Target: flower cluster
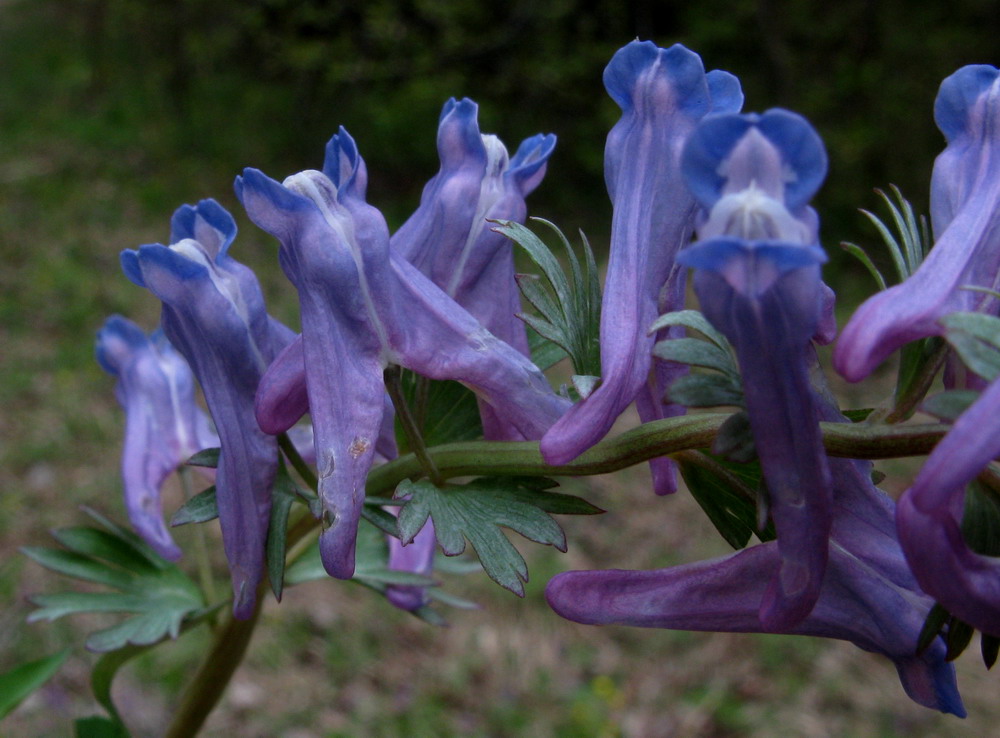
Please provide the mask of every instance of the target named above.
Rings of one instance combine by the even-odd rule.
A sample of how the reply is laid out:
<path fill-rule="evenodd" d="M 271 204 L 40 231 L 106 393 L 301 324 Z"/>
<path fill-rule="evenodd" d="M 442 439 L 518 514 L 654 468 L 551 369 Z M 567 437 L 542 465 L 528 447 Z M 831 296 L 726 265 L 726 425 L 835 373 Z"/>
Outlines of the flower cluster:
<path fill-rule="evenodd" d="M 849 423 L 826 388 L 814 347 L 835 340 L 834 293 L 823 281 L 818 215 L 810 204 L 828 172 L 825 145 L 807 120 L 785 109 L 743 114 L 741 84 L 728 72 L 706 72 L 698 55 L 679 45 L 664 49 L 636 40 L 617 52 L 604 72 L 605 87 L 623 113 L 606 140 L 605 179 L 613 207 L 609 262 L 600 317 L 600 381 L 574 404 L 532 364 L 515 278 L 512 244 L 491 221 L 525 222 L 525 199 L 544 177 L 556 137 L 539 134 L 523 141 L 512 157 L 497 137 L 480 133 L 474 101 L 450 99 L 441 111 L 437 139 L 441 170 L 428 182 L 414 214 L 392 235 L 379 209 L 366 201 L 367 168 L 355 141 L 343 128 L 328 142 L 322 169 L 297 172 L 280 182 L 251 167 L 235 179 L 235 192 L 252 222 L 279 240 L 278 262 L 299 295 L 301 336 L 269 316 L 254 273 L 228 255 L 237 231 L 233 217 L 211 199 L 175 212 L 169 245 L 145 245 L 122 253 L 124 273 L 163 301 L 161 329 L 150 337 L 124 318 L 111 317 L 98 336 L 98 359 L 119 380 L 118 395 L 128 414 L 123 470 L 127 510 L 136 529 L 166 559 L 181 556 L 163 523 L 159 494 L 164 479 L 196 450 L 220 446 L 215 498 L 232 579 L 234 615 L 246 619 L 257 607 L 280 457 L 278 437 L 309 415 L 320 520 L 319 553 L 326 573 L 345 580 L 355 575 L 357 534 L 373 464 L 396 458 L 395 417 L 400 397 L 387 394 L 387 378 L 398 366 L 429 380 L 453 380 L 474 391 L 487 441 L 535 441 L 547 465 L 566 465 L 597 444 L 633 402 L 643 423 L 676 419 L 687 410 L 665 394 L 678 379 L 697 380 L 686 363 L 653 360 L 653 344 L 683 337 L 681 323 L 649 333 L 659 315 L 683 310 L 689 269 L 704 318 L 730 344 L 741 380 L 746 437 L 761 470 L 757 504 L 761 543 L 724 557 L 652 571 L 570 571 L 552 578 L 545 593 L 554 611 L 575 622 L 714 631 L 790 633 L 842 639 L 892 660 L 906 693 L 921 705 L 964 716 L 946 643 L 923 625 L 936 602 L 960 621 L 1000 638 L 1000 562 L 966 541 L 965 489 L 1000 452 L 996 423 L 1000 378 L 977 376 L 968 385 L 986 389 L 957 420 L 898 504 L 875 486 L 871 462 L 827 456 L 823 428 Z M 949 144 L 935 165 L 931 196 L 935 245 L 913 277 L 869 299 L 850 320 L 835 346 L 834 366 L 856 382 L 907 342 L 948 332 L 943 318 L 960 311 L 1000 313 L 1000 71 L 976 65 L 958 71 L 942 83 L 934 115 Z M 427 577 L 439 539 L 449 553 L 464 547 L 463 531 L 430 519 L 401 542 L 390 536 L 387 568 Z M 422 585 L 393 583 L 385 594 L 399 608 L 419 611 L 428 601 Z M 675 459 L 650 458 L 654 491 L 676 491 Z M 216 431 L 195 403 L 193 377 L 201 386 Z M 429 461 L 422 470 L 433 485 L 445 486 Z"/>

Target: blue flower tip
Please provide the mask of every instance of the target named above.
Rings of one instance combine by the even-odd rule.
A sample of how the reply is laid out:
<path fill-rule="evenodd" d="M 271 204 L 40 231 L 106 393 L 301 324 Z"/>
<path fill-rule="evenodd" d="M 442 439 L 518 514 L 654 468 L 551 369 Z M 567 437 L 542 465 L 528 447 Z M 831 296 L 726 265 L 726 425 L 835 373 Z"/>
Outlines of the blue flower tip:
<path fill-rule="evenodd" d="M 123 271 L 127 278 L 136 285 L 144 288 L 147 286 L 143 277 L 139 261 L 139 254 L 137 250 L 125 249 L 120 253 L 120 263 Z"/>

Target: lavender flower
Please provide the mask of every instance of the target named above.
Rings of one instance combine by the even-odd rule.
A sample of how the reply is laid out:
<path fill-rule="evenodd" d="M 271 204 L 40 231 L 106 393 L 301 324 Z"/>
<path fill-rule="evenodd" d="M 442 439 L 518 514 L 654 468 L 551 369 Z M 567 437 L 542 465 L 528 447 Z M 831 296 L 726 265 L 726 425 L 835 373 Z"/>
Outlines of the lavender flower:
<path fill-rule="evenodd" d="M 826 156 L 820 139 L 804 119 L 787 111 L 773 110 L 761 115 L 719 115 L 706 119 L 691 136 L 684 153 L 684 173 L 692 193 L 707 213 L 698 233 L 703 240 L 679 254 L 677 262 L 695 268 L 694 286 L 705 316 L 733 344 L 741 370 L 746 407 L 766 483 L 771 514 L 777 531 L 780 562 L 761 606 L 761 620 L 767 630 L 784 630 L 807 616 L 818 598 L 828 554 L 827 538 L 830 530 L 831 483 L 809 371 L 813 355 L 811 340 L 820 330 L 824 310 L 820 265 L 827 258 L 816 242 L 817 219 L 807 204 L 826 175 Z"/>
<path fill-rule="evenodd" d="M 488 227 L 487 218 L 523 222 L 526 215 L 525 197 L 541 182 L 555 144 L 555 135 L 537 135 L 523 141 L 512 160 L 497 136 L 481 134 L 476 119 L 478 105 L 467 99 L 447 101 L 441 113 L 437 142 L 441 165 L 439 173 L 426 184 L 419 207 L 391 238 L 391 246 L 476 318 L 486 329 L 527 356 L 529 352 L 524 324 L 515 316 L 521 309 L 515 280 L 512 243 Z M 509 423 L 502 423 L 488 403 L 479 401 L 486 439 L 523 441 L 524 437 Z"/>
<path fill-rule="evenodd" d="M 908 342 L 944 332 L 938 320 L 951 312 L 976 311 L 997 314 L 1000 306 L 996 298 L 962 288 L 968 285 L 996 290 L 1000 283 L 1000 145 L 1000 71 L 988 65 L 965 66 L 943 81 L 935 103 L 935 121 L 949 143 L 936 160 L 931 187 L 931 214 L 936 243 L 915 273 L 904 282 L 874 296 L 863 303 L 845 327 L 833 355 L 834 366 L 847 379 L 855 382 L 868 375 L 881 361 Z"/>
<path fill-rule="evenodd" d="M 549 464 L 567 463 L 601 439 L 624 409 L 635 400 L 643 422 L 682 413 L 684 409 L 661 404 L 664 388 L 684 369 L 676 365 L 660 365 L 650 378 L 652 346 L 657 338 L 646 334 L 657 315 L 683 307 L 684 271 L 673 263 L 677 252 L 690 238 L 696 206 L 681 180 L 680 157 L 683 144 L 700 119 L 711 112 L 737 111 L 744 99 L 736 77 L 717 70 L 706 74 L 699 56 L 680 45 L 661 50 L 652 43 L 634 41 L 618 51 L 605 70 L 603 83 L 624 114 L 608 136 L 605 154 L 605 180 L 614 207 L 610 253 L 601 318 L 601 384 L 586 399 L 576 404 L 542 439 L 542 452 Z M 673 463 L 661 458 L 653 463 L 655 490 L 662 494 L 676 489 Z"/>
<path fill-rule="evenodd" d="M 323 172 L 307 171 L 288 178 L 283 185 L 250 168 L 236 182 L 236 190 L 253 222 L 281 240 L 279 256 L 282 267 L 299 292 L 302 317 L 306 388 L 315 432 L 320 494 L 326 527 L 319 542 L 326 571 L 339 578 L 349 578 L 354 572 L 354 547 L 366 479 L 383 415 L 384 399 L 383 370 L 392 362 L 434 379 L 454 379 L 467 384 L 525 437 L 539 437 L 566 408 L 567 403 L 553 393 L 541 372 L 523 355 L 499 340 L 413 266 L 390 249 L 388 231 L 381 213 L 365 202 L 366 167 L 349 135 L 343 130 L 329 141 Z M 269 415 L 282 413 L 269 396 L 258 397 L 257 413 L 264 427 L 275 425 Z M 289 396 L 288 383 L 278 382 L 284 396 Z"/>
<path fill-rule="evenodd" d="M 957 688 L 954 667 L 945 660 L 945 646 L 939 638 L 921 654 L 916 653 L 917 640 L 932 601 L 918 590 L 893 534 L 892 502 L 870 484 L 870 463 L 839 459 L 833 461 L 837 499 L 827 567 L 816 606 L 804 620 L 779 632 L 847 640 L 865 650 L 884 655 L 893 661 L 905 692 L 918 704 L 962 717 L 966 714 Z M 567 619 L 586 624 L 613 624 L 685 630 L 732 632 L 762 632 L 757 605 L 770 587 L 770 573 L 778 565 L 782 556 L 775 542 L 758 545 L 719 559 L 649 571 L 600 570 L 561 573 L 549 582 L 545 597 L 556 612 Z"/>
<path fill-rule="evenodd" d="M 971 550 L 964 539 L 961 527 L 966 487 L 1000 452 L 1000 434 L 996 433 L 997 417 L 1000 407 L 1000 380 L 994 380 L 973 404 L 955 421 L 954 425 L 929 456 L 913 484 L 900 499 L 897 512 L 899 539 L 914 574 L 921 587 L 954 616 L 990 635 L 1000 636 L 1000 559 L 979 554 Z"/>
<path fill-rule="evenodd" d="M 209 427 L 208 419 L 195 402 L 194 381 L 190 367 L 158 330 L 148 337 L 134 322 L 116 315 L 108 318 L 97 335 L 96 354 L 98 362 L 109 373 L 117 377 L 116 396 L 126 413 L 125 440 L 121 463 L 126 508 L 131 522 L 144 540 L 166 559 L 176 562 L 182 554 L 164 525 L 160 493 L 166 478 L 197 451 L 218 445 L 218 439 Z"/>
<path fill-rule="evenodd" d="M 221 440 L 216 489 L 224 547 L 229 561 L 234 595 L 233 614 L 240 619 L 251 616 L 255 605 L 257 587 L 262 577 L 265 545 L 271 502 L 271 489 L 278 463 L 277 440 L 261 431 L 254 418 L 253 403 L 258 383 L 269 362 L 292 340 L 294 333 L 269 317 L 254 272 L 227 255 L 237 229 L 232 217 L 213 200 L 204 200 L 195 207 L 183 205 L 172 217 L 171 246 L 152 244 L 122 252 L 122 266 L 127 276 L 138 285 L 147 287 L 163 301 L 162 328 L 172 344 L 185 356 L 201 386 Z"/>
<path fill-rule="evenodd" d="M 389 570 L 408 572 L 426 577 L 432 574 L 437 541 L 432 520 L 429 518 L 410 543 L 404 546 L 399 539 L 388 535 L 389 558 L 387 566 Z M 428 598 L 424 587 L 411 585 L 387 585 L 386 596 L 392 604 L 401 609 L 411 611 L 417 610 L 427 604 Z"/>

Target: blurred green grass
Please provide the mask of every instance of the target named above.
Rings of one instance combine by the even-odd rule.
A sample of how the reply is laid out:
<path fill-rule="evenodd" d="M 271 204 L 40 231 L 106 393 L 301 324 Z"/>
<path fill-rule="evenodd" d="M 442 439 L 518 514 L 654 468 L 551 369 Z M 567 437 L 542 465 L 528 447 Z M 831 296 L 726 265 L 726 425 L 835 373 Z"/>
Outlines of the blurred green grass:
<path fill-rule="evenodd" d="M 948 7 L 959 21 L 934 25 L 937 11 L 921 7 L 890 34 L 881 14 L 847 39 L 872 54 L 835 59 L 836 85 L 810 85 L 806 76 L 866 4 L 847 3 L 825 31 L 796 15 L 779 38 L 772 29 L 762 60 L 753 55 L 765 32 L 761 3 L 705 3 L 699 11 L 674 5 L 667 27 L 652 27 L 645 4 L 595 3 L 589 15 L 567 0 L 537 11 L 515 3 L 507 30 L 489 51 L 448 62 L 484 36 L 489 14 L 469 3 L 442 4 L 429 22 L 443 40 L 437 49 L 391 15 L 418 7 L 392 1 L 342 5 L 353 23 L 326 44 L 320 34 L 334 6 L 277 2 L 224 5 L 228 31 L 217 21 L 199 28 L 214 5 L 190 0 L 176 4 L 188 25 L 157 4 L 130 0 L 8 1 L 0 5 L 0 546 L 0 668 L 73 644 L 77 651 L 58 676 L 4 724 L 4 735 L 66 735 L 71 718 L 97 712 L 86 681 L 94 657 L 78 647 L 92 620 L 26 626 L 27 595 L 62 584 L 15 553 L 18 545 L 45 543 L 49 528 L 80 522 L 81 502 L 122 517 L 118 461 L 123 421 L 111 384 L 92 359 L 93 335 L 107 313 L 121 312 L 152 328 L 159 306 L 119 274 L 118 251 L 167 237 L 169 215 L 177 205 L 213 195 L 234 211 L 241 227 L 237 256 L 258 270 L 273 313 L 295 326 L 295 297 L 276 266 L 274 243 L 250 227 L 231 193 L 231 178 L 248 163 L 277 175 L 316 165 L 325 139 L 341 121 L 364 132 L 373 196 L 397 225 L 415 204 L 423 182 L 437 168 L 433 142 L 438 106 L 452 93 L 480 99 L 485 130 L 499 130 L 508 142 L 543 129 L 560 134 L 560 150 L 532 208 L 568 229 L 583 224 L 597 246 L 605 241 L 607 205 L 600 173 L 603 136 L 616 115 L 600 88 L 600 69 L 613 50 L 640 31 L 663 44 L 679 39 L 703 53 L 709 64 L 739 72 L 759 109 L 773 102 L 805 110 L 827 136 L 834 165 L 827 232 L 864 242 L 874 238 L 844 213 L 891 172 L 907 193 L 925 187 L 936 139 L 928 114 L 936 81 L 972 53 L 984 54 L 994 11 L 978 1 Z M 291 736 L 769 736 L 883 736 L 988 735 L 999 717 L 994 681 L 969 654 L 959 665 L 970 718 L 965 724 L 917 708 L 904 697 L 889 663 L 844 644 L 798 639 L 584 627 L 561 621 L 549 611 L 540 593 L 550 575 L 569 568 L 664 566 L 726 551 L 687 496 L 652 498 L 645 470 L 566 485 L 611 511 L 600 519 L 568 520 L 569 554 L 529 548 L 532 578 L 523 602 L 484 581 L 459 584 L 484 610 L 452 614 L 449 630 L 434 630 L 355 588 L 324 581 L 291 589 L 280 606 L 269 603 L 250 655 L 205 733 Z M 115 692 L 137 735 L 157 735 L 207 640 L 195 633 L 128 666 Z M 896 157 L 871 158 L 919 104 L 921 120 L 896 145 Z M 903 61 L 923 61 L 892 91 L 881 83 Z M 851 290 L 864 290 L 860 268 L 834 263 Z M 780 75 L 782 54 L 802 54 L 802 69 Z M 851 96 L 859 83 L 872 87 L 864 102 Z"/>

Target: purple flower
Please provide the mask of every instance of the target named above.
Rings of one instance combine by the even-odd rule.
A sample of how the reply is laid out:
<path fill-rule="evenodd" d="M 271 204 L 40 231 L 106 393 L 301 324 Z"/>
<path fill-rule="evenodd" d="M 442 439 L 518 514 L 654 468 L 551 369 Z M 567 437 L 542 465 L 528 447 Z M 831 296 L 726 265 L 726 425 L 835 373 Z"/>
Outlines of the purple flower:
<path fill-rule="evenodd" d="M 706 318 L 734 345 L 743 380 L 745 404 L 767 487 L 770 512 L 777 530 L 780 561 L 761 605 L 761 621 L 767 630 L 784 630 L 807 616 L 818 598 L 828 554 L 827 541 L 831 523 L 831 479 L 821 435 L 816 397 L 810 383 L 811 339 L 820 332 L 824 311 L 820 265 L 827 257 L 815 242 L 817 219 L 807 204 L 826 174 L 826 155 L 819 137 L 804 119 L 787 111 L 773 110 L 761 115 L 719 115 L 706 119 L 691 136 L 684 153 L 684 172 L 691 191 L 707 213 L 698 233 L 703 240 L 679 254 L 677 262 L 695 268 L 694 286 Z"/>
<path fill-rule="evenodd" d="M 936 243 L 915 273 L 905 281 L 866 300 L 844 328 L 833 355 L 834 367 L 849 381 L 857 381 L 868 375 L 880 362 L 906 343 L 929 336 L 944 334 L 938 319 L 948 314 L 961 311 L 998 312 L 998 300 L 982 293 L 963 289 L 966 285 L 997 289 L 1000 272 L 1000 71 L 987 65 L 965 66 L 943 81 L 935 103 L 935 121 L 949 143 L 936 160 L 931 187 L 931 214 Z"/>
<path fill-rule="evenodd" d="M 195 207 L 183 205 L 172 217 L 171 246 L 153 244 L 122 252 L 122 266 L 127 276 L 138 285 L 146 287 L 163 301 L 161 324 L 171 343 L 185 356 L 201 386 L 222 442 L 216 484 L 220 523 L 234 591 L 233 614 L 239 618 L 249 617 L 255 606 L 257 587 L 262 577 L 265 545 L 271 502 L 271 489 L 279 458 L 276 440 L 259 429 L 252 408 L 257 386 L 268 364 L 292 339 L 295 334 L 268 316 L 260 288 L 253 272 L 226 253 L 237 231 L 232 217 L 213 200 L 204 200 Z"/>
<path fill-rule="evenodd" d="M 829 561 L 816 605 L 804 620 L 779 632 L 847 640 L 865 650 L 884 655 L 893 661 L 905 692 L 919 704 L 962 717 L 966 715 L 956 684 L 954 667 L 945 660 L 945 646 L 939 638 L 922 654 L 916 655 L 917 640 L 932 601 L 917 588 L 893 534 L 892 502 L 870 484 L 870 463 L 839 459 L 832 461 L 837 497 L 832 537 L 829 541 Z M 561 573 L 549 582 L 545 597 L 556 612 L 567 619 L 586 624 L 613 624 L 684 630 L 732 632 L 763 632 L 757 606 L 771 585 L 771 573 L 782 557 L 775 542 L 758 545 L 718 559 L 651 571 L 598 570 Z"/>
<path fill-rule="evenodd" d="M 250 168 L 236 182 L 236 190 L 253 222 L 282 241 L 279 257 L 282 267 L 299 292 L 303 330 L 304 376 L 315 434 L 321 499 L 326 527 L 319 542 L 326 571 L 339 578 L 349 578 L 354 572 L 354 547 L 366 479 L 383 416 L 384 400 L 383 370 L 392 362 L 434 379 L 452 379 L 465 383 L 525 437 L 539 437 L 566 408 L 567 402 L 554 394 L 540 371 L 517 350 L 499 340 L 410 263 L 390 249 L 387 226 L 380 212 L 364 201 L 367 171 L 353 141 L 344 129 L 329 142 L 323 172 L 307 171 L 288 178 L 283 185 Z M 275 398 L 259 396 L 257 412 L 264 428 L 282 425 L 269 415 L 283 415 Z M 285 380 L 274 383 L 283 397 L 298 396 Z M 295 373 L 290 366 L 286 379 Z"/>
<path fill-rule="evenodd" d="M 996 432 L 1000 400 L 1000 380 L 994 380 L 982 394 L 955 422 L 952 428 L 933 450 L 912 485 L 900 499 L 896 516 L 900 542 L 919 585 L 955 617 L 991 635 L 1000 637 L 1000 559 L 979 554 L 970 549 L 963 536 L 961 525 L 967 485 L 1000 453 L 1000 433 Z"/>
<path fill-rule="evenodd" d="M 189 366 L 158 330 L 148 337 L 134 322 L 116 315 L 108 318 L 97 335 L 96 357 L 103 369 L 117 377 L 116 396 L 126 412 L 126 425 L 122 464 L 125 502 L 130 521 L 145 541 L 167 560 L 176 561 L 182 554 L 164 525 L 160 492 L 167 477 L 197 451 L 218 445 L 218 439 L 209 427 L 208 419 L 195 402 L 194 380 Z"/>
<path fill-rule="evenodd" d="M 437 543 L 432 520 L 429 518 L 410 543 L 404 546 L 399 539 L 388 535 L 389 558 L 387 566 L 388 570 L 408 572 L 426 577 L 432 575 L 434 558 Z M 411 611 L 417 610 L 429 602 L 424 587 L 411 585 L 387 585 L 386 596 L 392 604 L 401 609 Z M 398 513 L 398 508 L 393 508 L 394 514 Z"/>
<path fill-rule="evenodd" d="M 663 390 L 684 368 L 674 365 L 659 365 L 651 378 L 652 348 L 656 338 L 647 334 L 648 328 L 660 313 L 683 308 L 684 270 L 675 264 L 675 255 L 690 239 L 696 207 L 681 178 L 680 159 L 683 143 L 706 114 L 739 110 L 743 97 L 736 77 L 720 71 L 705 73 L 700 57 L 679 44 L 663 50 L 651 43 L 634 41 L 618 51 L 605 70 L 604 83 L 610 95 L 623 110 L 622 117 L 609 134 L 605 152 L 605 180 L 614 207 L 610 253 L 601 317 L 601 383 L 586 399 L 576 404 L 541 440 L 542 453 L 550 464 L 567 463 L 601 439 L 626 407 L 635 400 L 643 422 L 682 413 L 684 408 L 662 405 Z M 673 463 L 662 458 L 653 464 L 655 490 L 662 494 L 676 489 Z"/>
<path fill-rule="evenodd" d="M 522 142 L 513 159 L 497 136 L 481 134 L 477 122 L 477 105 L 470 99 L 448 100 L 441 113 L 437 142 L 442 169 L 426 184 L 419 207 L 391 238 L 391 246 L 469 312 L 494 335 L 529 356 L 524 323 L 515 316 L 521 309 L 514 273 L 513 249 L 510 240 L 490 229 L 487 218 L 523 222 L 526 215 L 525 197 L 541 182 L 556 140 L 554 135 L 537 135 Z M 524 436 L 508 423 L 502 423 L 488 403 L 479 401 L 486 439 L 523 440 Z"/>

